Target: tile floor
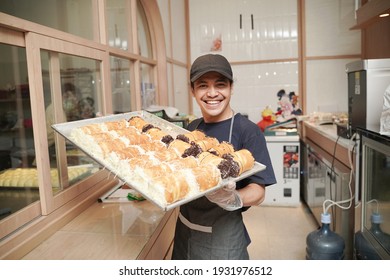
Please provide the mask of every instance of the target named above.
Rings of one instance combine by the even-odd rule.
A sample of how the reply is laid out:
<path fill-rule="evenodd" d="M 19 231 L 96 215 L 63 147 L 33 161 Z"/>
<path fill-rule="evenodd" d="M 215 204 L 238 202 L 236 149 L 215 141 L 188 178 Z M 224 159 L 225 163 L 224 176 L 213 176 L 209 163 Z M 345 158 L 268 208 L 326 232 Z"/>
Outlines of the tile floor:
<path fill-rule="evenodd" d="M 318 225 L 306 205 L 302 203 L 299 207 L 273 207 L 269 206 L 251 207 L 248 211 L 244 213 L 244 220 L 252 242 L 248 248 L 251 259 L 258 260 L 264 259 L 269 260 L 305 260 L 306 237 L 309 233 L 318 228 Z"/>
<path fill-rule="evenodd" d="M 128 244 L 143 244 L 142 239 L 135 243 L 127 241 L 139 238 L 144 235 L 138 231 L 150 231 L 150 225 L 140 218 L 130 228 L 127 214 L 136 210 L 131 205 L 109 204 L 104 205 L 96 203 L 24 257 L 24 259 L 130 259 L 137 257 L 131 255 L 132 247 Z M 274 207 L 268 206 L 252 207 L 244 213 L 244 219 L 252 242 L 248 249 L 251 260 L 305 260 L 306 237 L 309 233 L 318 228 L 314 218 L 306 205 L 302 203 L 299 207 Z M 142 208 L 142 212 L 149 209 Z M 147 216 L 151 216 L 148 211 Z M 132 209 L 123 209 L 127 207 Z"/>

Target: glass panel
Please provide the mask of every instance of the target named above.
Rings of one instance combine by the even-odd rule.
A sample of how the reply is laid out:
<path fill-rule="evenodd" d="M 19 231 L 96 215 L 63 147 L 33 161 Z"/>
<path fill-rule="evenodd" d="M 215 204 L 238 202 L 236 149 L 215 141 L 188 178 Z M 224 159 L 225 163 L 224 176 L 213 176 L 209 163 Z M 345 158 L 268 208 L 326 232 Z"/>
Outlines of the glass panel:
<path fill-rule="evenodd" d="M 124 0 L 106 0 L 106 9 L 107 21 L 106 26 L 108 37 L 108 43 L 110 46 L 126 50 L 132 45 L 131 41 L 131 37 L 128 36 L 129 32 L 131 29 L 130 22 L 131 24 L 130 17 L 131 13 L 130 8 L 130 1 Z"/>
<path fill-rule="evenodd" d="M 93 29 L 92 0 L 84 1 L 64 0 L 60 1 L 44 0 L 37 1 L 25 0 L 20 0 L 16 1 L 12 0 L 2 0 L 0 3 L 0 11 L 4 13 L 40 24 L 89 39 L 93 40 Z"/>
<path fill-rule="evenodd" d="M 137 16 L 138 34 L 139 52 L 141 56 L 153 58 L 152 57 L 152 52 L 151 43 L 150 32 L 148 24 L 145 13 L 141 4 L 139 0 L 138 2 L 137 9 Z"/>
<path fill-rule="evenodd" d="M 31 110 L 28 80 L 26 53 L 24 48 L 1 44 L 0 45 L 0 147 L 0 220 L 32 203 L 39 200 L 39 196 L 37 174 L 37 170 L 35 164 L 35 151 L 32 127 Z"/>
<path fill-rule="evenodd" d="M 366 203 L 365 212 L 364 226 L 384 249 L 390 254 L 390 210 L 389 206 L 390 202 L 390 190 L 389 186 L 390 176 L 390 148 L 378 143 L 372 145 L 369 144 L 364 146 L 364 156 L 363 160 L 365 163 L 363 174 L 364 178 L 364 183 L 366 195 L 365 202 Z"/>
<path fill-rule="evenodd" d="M 58 148 L 54 138 L 55 134 L 51 126 L 54 123 L 59 123 L 67 121 L 75 121 L 83 119 L 92 118 L 99 114 L 99 110 L 101 107 L 101 90 L 99 65 L 100 61 L 62 54 L 57 55 L 53 54 L 53 57 L 58 57 L 61 70 L 57 71 L 49 67 L 51 57 L 51 53 L 43 50 L 41 54 L 42 59 L 42 63 L 44 87 L 44 95 L 46 111 L 50 163 L 53 173 L 57 174 L 57 168 L 59 163 Z M 74 184 L 97 170 L 95 161 L 90 158 L 70 143 L 66 142 L 66 152 L 68 171 L 68 177 L 69 185 Z M 49 77 L 50 71 L 61 72 L 61 88 L 62 108 L 57 108 L 52 101 L 58 95 L 51 91 L 53 87 Z M 59 181 L 58 177 L 52 175 L 52 184 L 55 192 L 67 187 L 66 181 Z M 60 114 L 62 117 L 56 121 L 54 117 L 56 110 L 61 110 Z"/>
<path fill-rule="evenodd" d="M 156 93 L 155 86 L 153 82 L 153 69 L 154 68 L 149 65 L 145 64 L 141 64 L 141 70 L 140 68 L 141 76 L 141 93 L 142 105 L 142 109 L 146 109 L 152 105 L 156 105 Z"/>
<path fill-rule="evenodd" d="M 112 96 L 113 110 L 114 114 L 127 112 L 131 111 L 131 103 L 130 80 L 130 62 L 127 60 L 112 56 L 110 59 L 111 70 L 112 90 Z"/>

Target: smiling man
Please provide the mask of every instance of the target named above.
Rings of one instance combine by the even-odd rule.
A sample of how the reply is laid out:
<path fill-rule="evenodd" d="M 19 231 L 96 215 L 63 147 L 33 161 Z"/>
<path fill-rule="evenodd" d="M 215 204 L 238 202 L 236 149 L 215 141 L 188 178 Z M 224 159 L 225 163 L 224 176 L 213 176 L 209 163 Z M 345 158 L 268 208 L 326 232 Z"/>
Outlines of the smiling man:
<path fill-rule="evenodd" d="M 250 259 L 246 247 L 251 243 L 242 218 L 242 212 L 254 205 L 259 205 L 264 199 L 266 186 L 277 183 L 276 181 L 264 136 L 258 126 L 239 113 L 234 112 L 230 104 L 233 86 L 233 74 L 230 64 L 225 57 L 215 54 L 207 54 L 197 58 L 191 66 L 190 77 L 192 93 L 202 112 L 202 118 L 197 119 L 190 123 L 188 129 L 192 131 L 196 129 L 201 130 L 208 136 L 217 138 L 219 142 L 228 141 L 234 146 L 235 150 L 246 149 L 252 153 L 256 161 L 266 165 L 266 170 L 262 171 L 235 183 L 230 183 L 214 192 L 181 206 L 175 232 L 174 246 L 172 259 Z"/>

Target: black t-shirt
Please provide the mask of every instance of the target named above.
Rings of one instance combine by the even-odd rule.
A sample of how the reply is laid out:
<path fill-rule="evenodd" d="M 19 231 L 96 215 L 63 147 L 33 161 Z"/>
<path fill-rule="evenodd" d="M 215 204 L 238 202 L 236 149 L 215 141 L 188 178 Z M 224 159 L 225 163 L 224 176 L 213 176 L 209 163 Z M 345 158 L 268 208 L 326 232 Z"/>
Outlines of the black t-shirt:
<path fill-rule="evenodd" d="M 258 126 L 247 118 L 239 113 L 234 116 L 234 118 L 231 143 L 236 150 L 247 149 L 251 152 L 257 162 L 265 165 L 266 169 L 240 181 L 237 184 L 237 189 L 244 187 L 250 183 L 256 183 L 268 186 L 276 183 L 276 180 L 266 144 L 265 138 L 262 132 Z M 197 119 L 190 123 L 188 127 L 190 131 L 197 129 L 201 130 L 208 136 L 217 138 L 220 142 L 225 141 L 229 141 L 230 128 L 232 119 L 230 119 L 215 123 L 206 123 L 201 119 Z"/>

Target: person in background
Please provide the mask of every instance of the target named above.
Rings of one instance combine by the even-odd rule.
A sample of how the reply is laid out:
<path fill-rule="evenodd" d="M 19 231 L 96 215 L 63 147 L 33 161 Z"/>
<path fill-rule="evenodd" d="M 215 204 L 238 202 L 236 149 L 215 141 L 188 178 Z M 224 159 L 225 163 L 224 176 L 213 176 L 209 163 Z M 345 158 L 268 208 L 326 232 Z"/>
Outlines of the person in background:
<path fill-rule="evenodd" d="M 187 129 L 191 131 L 197 129 L 201 130 L 208 136 L 217 138 L 220 142 L 227 141 L 231 143 L 236 150 L 247 149 L 251 152 L 256 161 L 265 165 L 266 169 L 236 183 L 232 182 L 216 191 L 181 206 L 176 226 L 172 259 L 249 259 L 247 247 L 250 243 L 250 238 L 243 222 L 242 212 L 252 206 L 261 204 L 265 197 L 265 187 L 276 183 L 275 177 L 264 136 L 258 126 L 239 113 L 235 113 L 231 107 L 230 103 L 233 87 L 233 75 L 230 63 L 223 56 L 216 54 L 207 54 L 197 58 L 192 64 L 190 73 L 191 91 L 202 112 L 202 117 L 191 122 Z"/>
<path fill-rule="evenodd" d="M 80 119 L 80 113 L 79 102 L 81 95 L 79 91 L 74 84 L 70 83 L 65 83 L 62 88 L 62 101 L 64 113 L 64 120 L 69 121 L 74 121 Z M 46 124 L 48 139 L 48 143 L 50 149 L 54 144 L 54 131 L 51 126 L 54 122 L 54 107 L 52 102 L 47 107 L 45 111 L 46 120 Z"/>
<path fill-rule="evenodd" d="M 80 117 L 82 119 L 92 118 L 96 117 L 94 105 L 94 99 L 88 96 L 88 97 L 83 98 L 79 101 Z"/>

